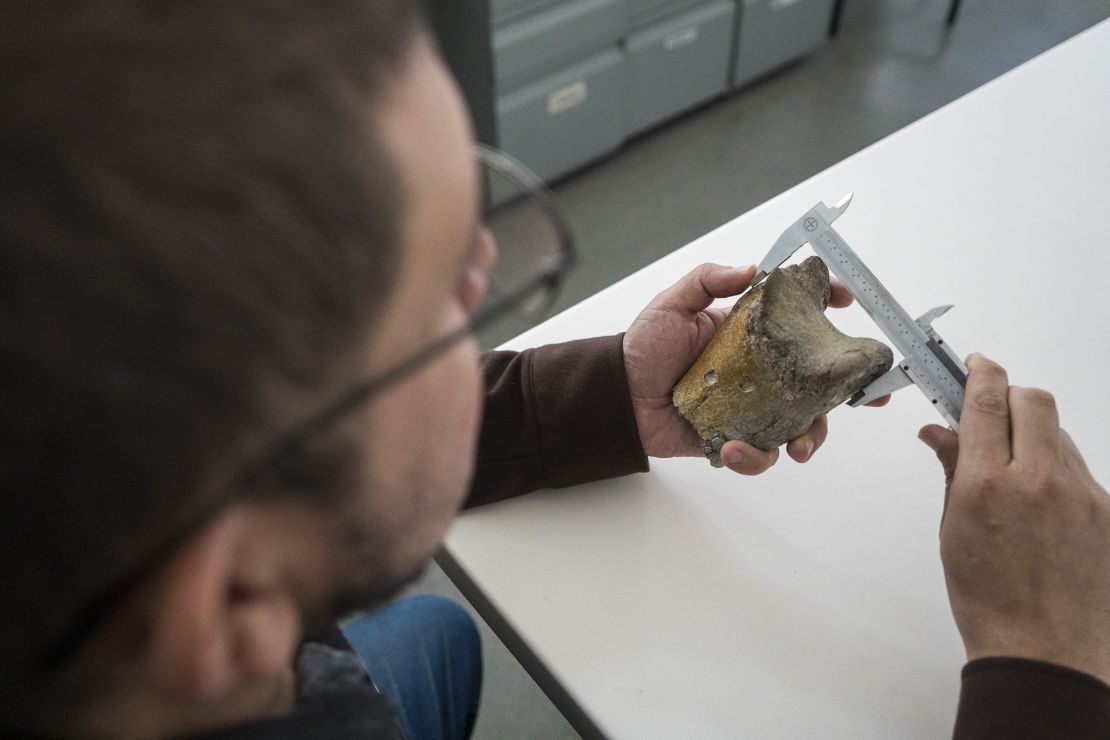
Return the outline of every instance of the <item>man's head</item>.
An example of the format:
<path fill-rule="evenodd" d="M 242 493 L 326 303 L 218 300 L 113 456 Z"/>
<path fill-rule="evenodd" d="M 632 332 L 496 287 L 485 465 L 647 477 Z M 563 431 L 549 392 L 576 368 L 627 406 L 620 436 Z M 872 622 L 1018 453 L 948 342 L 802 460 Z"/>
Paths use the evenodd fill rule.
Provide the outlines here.
<path fill-rule="evenodd" d="M 481 396 L 473 344 L 462 344 L 382 392 L 367 405 L 260 467 L 268 450 L 359 381 L 389 369 L 463 322 L 479 299 L 493 249 L 477 224 L 479 187 L 463 107 L 410 1 L 367 0 L 318 4 L 276 0 L 80 3 L 8 2 L 0 11 L 4 115 L 0 119 L 0 485 L 8 508 L 1 543 L 5 605 L 0 623 L 0 685 L 5 721 L 39 721 L 55 699 L 77 709 L 52 713 L 54 722 L 111 723 L 97 711 L 128 705 L 157 733 L 184 717 L 198 725 L 229 721 L 267 700 L 308 620 L 387 595 L 418 570 L 439 541 L 469 482 Z"/>

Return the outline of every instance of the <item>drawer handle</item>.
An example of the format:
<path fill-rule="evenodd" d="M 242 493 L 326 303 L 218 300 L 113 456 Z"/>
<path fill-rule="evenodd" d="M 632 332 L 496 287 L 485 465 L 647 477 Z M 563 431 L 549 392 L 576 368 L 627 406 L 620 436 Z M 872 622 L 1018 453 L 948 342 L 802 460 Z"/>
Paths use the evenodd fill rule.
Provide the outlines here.
<path fill-rule="evenodd" d="M 769 6 L 771 10 L 781 10 L 796 4 L 801 0 L 771 0 Z"/>
<path fill-rule="evenodd" d="M 699 30 L 697 26 L 693 26 L 669 34 L 664 37 L 663 42 L 664 49 L 669 52 L 681 48 L 697 41 L 699 34 Z"/>
<path fill-rule="evenodd" d="M 574 108 L 586 101 L 588 94 L 587 84 L 585 80 L 580 80 L 556 90 L 549 94 L 547 102 L 547 108 L 550 115 L 558 115 Z"/>

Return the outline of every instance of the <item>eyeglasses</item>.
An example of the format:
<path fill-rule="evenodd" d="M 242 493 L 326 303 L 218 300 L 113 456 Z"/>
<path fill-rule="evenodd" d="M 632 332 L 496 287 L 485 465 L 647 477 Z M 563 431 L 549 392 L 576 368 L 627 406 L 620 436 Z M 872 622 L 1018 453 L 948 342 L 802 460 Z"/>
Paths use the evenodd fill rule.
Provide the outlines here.
<path fill-rule="evenodd" d="M 478 336 L 481 346 L 494 346 L 528 328 L 548 311 L 556 299 L 564 277 L 575 261 L 574 240 L 567 219 L 538 176 L 509 155 L 478 143 L 475 154 L 481 169 L 484 226 L 489 230 L 498 246 L 499 258 L 489 272 L 486 296 L 465 325 L 445 335 L 392 368 L 357 386 L 334 402 L 310 421 L 280 440 L 251 469 L 262 468 L 293 452 L 312 436 L 332 426 L 386 388 L 415 372 L 466 338 Z"/>
<path fill-rule="evenodd" d="M 483 219 L 498 246 L 499 258 L 489 272 L 487 294 L 465 325 L 451 331 L 388 370 L 355 386 L 308 420 L 277 439 L 225 488 L 231 494 L 237 484 L 264 476 L 266 470 L 299 451 L 318 435 L 323 434 L 384 390 L 417 371 L 468 337 L 477 337 L 481 346 L 493 346 L 521 332 L 543 317 L 555 301 L 565 275 L 575 260 L 574 241 L 567 219 L 537 175 L 509 155 L 479 143 L 475 153 L 481 171 Z M 57 666 L 72 654 L 116 603 L 154 572 L 194 530 L 229 501 L 226 493 L 206 500 L 201 510 L 188 518 L 190 525 L 165 538 L 155 552 L 81 609 L 71 628 L 44 653 L 44 663 Z"/>

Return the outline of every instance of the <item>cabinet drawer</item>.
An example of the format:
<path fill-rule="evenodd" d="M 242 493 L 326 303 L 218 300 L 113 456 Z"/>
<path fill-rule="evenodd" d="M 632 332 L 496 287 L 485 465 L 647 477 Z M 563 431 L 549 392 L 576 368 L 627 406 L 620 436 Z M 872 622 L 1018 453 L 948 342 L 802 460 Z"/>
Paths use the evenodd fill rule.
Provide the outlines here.
<path fill-rule="evenodd" d="M 728 0 L 716 0 L 633 34 L 627 42 L 629 92 L 627 126 L 628 134 L 638 133 L 728 90 L 735 6 Z"/>
<path fill-rule="evenodd" d="M 638 0 L 630 3 L 630 20 L 634 30 L 644 30 L 646 26 L 650 25 L 696 6 L 704 5 L 705 0 Z"/>
<path fill-rule="evenodd" d="M 740 86 L 816 49 L 826 41 L 834 0 L 741 0 L 734 85 Z"/>
<path fill-rule="evenodd" d="M 517 21 L 496 26 L 493 32 L 494 67 L 496 84 L 499 90 L 512 90 L 526 82 L 551 74 L 575 60 L 614 44 L 627 32 L 629 24 L 626 0 L 572 0 L 545 9 Z"/>
<path fill-rule="evenodd" d="M 547 6 L 555 4 L 559 0 L 489 0 L 490 19 L 495 22 L 499 22 L 512 19 Z"/>
<path fill-rule="evenodd" d="M 497 107 L 499 146 L 534 170 L 542 178 L 549 181 L 617 148 L 624 139 L 624 106 L 626 82 L 626 65 L 624 55 L 619 48 L 614 47 L 556 73 L 499 97 Z"/>

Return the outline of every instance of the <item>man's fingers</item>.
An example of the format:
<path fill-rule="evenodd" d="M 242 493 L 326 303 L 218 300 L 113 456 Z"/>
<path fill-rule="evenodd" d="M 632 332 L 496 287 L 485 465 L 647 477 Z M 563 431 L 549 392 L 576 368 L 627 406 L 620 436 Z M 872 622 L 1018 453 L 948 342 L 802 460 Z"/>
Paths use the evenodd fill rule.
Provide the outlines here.
<path fill-rule="evenodd" d="M 959 437 L 949 429 L 936 425 L 928 425 L 920 430 L 918 438 L 933 450 L 943 467 L 947 481 L 951 481 L 955 473 L 959 452 Z"/>
<path fill-rule="evenodd" d="M 751 266 L 737 268 L 707 263 L 698 266 L 671 287 L 661 293 L 653 303 L 654 308 L 666 310 L 676 310 L 689 314 L 694 314 L 706 308 L 716 299 L 737 295 L 747 288 L 754 276 L 755 268 Z"/>
<path fill-rule="evenodd" d="M 829 306 L 835 308 L 844 308 L 849 306 L 853 303 L 854 298 L 845 285 L 835 278 L 830 278 L 830 295 Z"/>
<path fill-rule="evenodd" d="M 976 466 L 997 466 L 1007 464 L 1011 461 L 1009 390 L 1007 374 L 1001 366 L 978 354 L 973 354 L 966 360 L 969 371 L 965 392 L 965 399 L 960 421 L 960 436 L 962 440 L 962 452 L 968 464 Z"/>
<path fill-rule="evenodd" d="M 816 418 L 807 431 L 787 444 L 787 454 L 798 463 L 806 463 L 824 442 L 828 433 L 827 415 L 821 415 Z"/>
<path fill-rule="evenodd" d="M 948 506 L 951 486 L 956 470 L 959 454 L 959 437 L 949 429 L 936 425 L 928 425 L 920 430 L 919 437 L 924 443 L 932 449 L 941 463 L 945 477 L 945 495 L 942 522 Z"/>
<path fill-rule="evenodd" d="M 758 449 L 741 441 L 734 440 L 725 443 L 721 450 L 721 459 L 727 467 L 735 472 L 745 475 L 759 475 L 774 465 L 779 455 L 778 449 L 767 451 Z"/>
<path fill-rule="evenodd" d="M 1054 397 L 1050 393 L 1039 389 L 1011 387 L 1008 400 L 1012 422 L 1012 455 L 1015 460 L 1031 465 L 1043 464 L 1048 465 L 1061 453 L 1061 433 L 1057 408 Z M 1049 461 L 1044 460 L 1046 455 L 1051 456 Z"/>
<path fill-rule="evenodd" d="M 886 395 L 868 403 L 864 406 L 871 407 L 882 407 L 888 404 L 892 397 L 889 393 Z"/>

